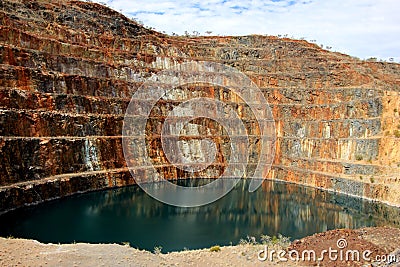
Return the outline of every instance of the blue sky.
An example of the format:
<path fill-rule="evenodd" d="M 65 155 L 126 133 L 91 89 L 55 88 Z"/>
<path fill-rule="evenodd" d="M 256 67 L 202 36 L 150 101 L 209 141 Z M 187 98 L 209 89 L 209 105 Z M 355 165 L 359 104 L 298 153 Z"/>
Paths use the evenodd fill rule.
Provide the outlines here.
<path fill-rule="evenodd" d="M 136 18 L 141 21 L 147 26 L 152 27 L 161 32 L 182 34 L 186 31 L 190 32 L 197 31 L 204 35 L 206 31 L 212 31 L 212 35 L 247 35 L 251 34 L 284 35 L 298 39 L 315 40 L 317 44 L 321 44 L 332 47 L 332 51 L 338 51 L 365 59 L 371 57 L 375 57 L 386 60 L 393 57 L 396 62 L 400 62 L 400 0 L 394 0 L 255 0 L 189 0 L 185 1 L 173 0 L 96 0 L 96 2 L 102 2 L 132 18 Z"/>

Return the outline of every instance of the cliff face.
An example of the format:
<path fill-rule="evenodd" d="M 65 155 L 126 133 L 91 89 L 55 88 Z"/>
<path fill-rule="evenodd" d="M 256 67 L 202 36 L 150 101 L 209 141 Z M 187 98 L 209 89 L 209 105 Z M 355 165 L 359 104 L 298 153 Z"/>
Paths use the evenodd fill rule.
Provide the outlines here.
<path fill-rule="evenodd" d="M 260 88 L 271 107 L 275 122 L 277 140 L 273 165 L 267 177 L 334 190 L 400 205 L 400 64 L 361 61 L 348 56 L 323 50 L 316 45 L 301 41 L 264 36 L 187 38 L 166 36 L 143 28 L 119 14 L 97 4 L 76 1 L 38 0 L 6 0 L 0 2 L 0 211 L 30 203 L 38 202 L 79 192 L 133 184 L 135 181 L 127 169 L 122 149 L 122 130 L 125 111 L 133 94 L 153 74 L 180 63 L 192 61 L 211 61 L 233 67 L 245 74 Z M 147 124 L 147 149 L 158 172 L 169 180 L 192 175 L 172 166 L 163 154 L 159 139 L 160 125 L 169 110 L 183 100 L 199 95 L 224 101 L 239 110 L 242 104 L 235 95 L 222 87 L 198 84 L 179 87 L 179 94 L 172 95 L 157 104 Z M 204 171 L 194 175 L 213 177 L 222 172 L 230 155 L 221 129 L 212 121 L 203 120 L 195 122 L 198 132 L 212 132 L 218 149 L 217 161 Z M 246 130 L 256 136 L 258 132 L 250 123 L 255 120 L 250 113 L 243 112 L 242 118 L 247 121 Z M 250 162 L 261 153 L 256 139 L 250 139 Z M 249 164 L 247 174 L 255 169 Z"/>

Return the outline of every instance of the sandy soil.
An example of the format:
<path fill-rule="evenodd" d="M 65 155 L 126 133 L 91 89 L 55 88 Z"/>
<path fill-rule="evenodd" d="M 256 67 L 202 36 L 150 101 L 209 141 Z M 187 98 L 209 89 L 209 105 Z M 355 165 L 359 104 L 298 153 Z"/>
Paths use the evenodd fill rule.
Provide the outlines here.
<path fill-rule="evenodd" d="M 383 227 L 379 228 L 367 228 L 356 230 L 341 229 L 318 234 L 294 241 L 285 250 L 285 257 L 289 258 L 289 252 L 297 251 L 300 256 L 298 262 L 289 261 L 285 262 L 279 261 L 277 255 L 273 253 L 274 261 L 268 260 L 262 261 L 257 258 L 266 255 L 258 252 L 265 250 L 265 245 L 255 245 L 247 244 L 243 245 L 222 247 L 219 252 L 212 252 L 208 249 L 156 254 L 146 251 L 139 250 L 126 246 L 115 244 L 84 244 L 80 243 L 74 244 L 43 244 L 33 240 L 7 238 L 0 238 L 0 266 L 319 266 L 400 266 L 400 229 Z M 304 250 L 314 250 L 318 258 L 322 250 L 330 248 L 338 251 L 338 260 L 330 260 L 326 254 L 323 261 L 301 261 L 301 256 Z M 364 261 L 360 253 L 360 260 L 340 261 L 340 250 L 345 255 L 347 250 L 371 251 L 370 257 L 371 261 Z M 397 263 L 380 263 L 372 261 L 378 255 L 388 255 L 397 253 Z M 268 257 L 273 250 L 283 249 L 277 245 L 269 245 L 267 252 Z M 345 239 L 348 244 L 340 244 L 342 249 L 338 248 L 338 239 Z"/>

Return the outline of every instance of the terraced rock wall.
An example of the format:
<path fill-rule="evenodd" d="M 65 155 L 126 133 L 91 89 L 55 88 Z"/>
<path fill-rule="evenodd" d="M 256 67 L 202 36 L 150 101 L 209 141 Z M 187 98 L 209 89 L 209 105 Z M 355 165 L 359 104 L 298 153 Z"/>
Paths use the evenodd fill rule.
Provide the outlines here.
<path fill-rule="evenodd" d="M 174 37 L 147 30 L 114 11 L 96 4 L 76 1 L 4 0 L 0 5 L 0 211 L 80 192 L 134 184 L 135 180 L 128 171 L 122 149 L 122 130 L 125 111 L 133 94 L 153 74 L 183 62 L 198 61 L 216 62 L 233 67 L 247 75 L 261 90 L 270 104 L 275 121 L 277 141 L 273 165 L 267 177 L 348 193 L 400 205 L 400 65 L 395 63 L 366 62 L 342 54 L 326 51 L 308 42 L 268 36 L 222 37 Z M 223 130 L 215 123 L 205 120 L 193 121 L 197 133 L 212 133 L 219 152 L 214 163 L 204 171 L 196 174 L 181 171 L 170 164 L 163 153 L 159 138 L 160 126 L 169 110 L 188 98 L 196 96 L 210 97 L 228 103 L 237 111 L 246 110 L 237 96 L 223 87 L 200 84 L 179 87 L 180 94 L 165 97 L 154 109 L 147 125 L 147 148 L 156 168 L 163 177 L 173 179 L 195 176 L 217 177 L 224 169 L 230 156 Z M 258 132 L 251 114 L 245 112 L 240 116 L 245 121 L 248 134 L 256 136 L 251 140 L 251 164 L 261 151 L 256 138 Z M 247 172 L 250 176 L 255 166 L 248 164 Z"/>

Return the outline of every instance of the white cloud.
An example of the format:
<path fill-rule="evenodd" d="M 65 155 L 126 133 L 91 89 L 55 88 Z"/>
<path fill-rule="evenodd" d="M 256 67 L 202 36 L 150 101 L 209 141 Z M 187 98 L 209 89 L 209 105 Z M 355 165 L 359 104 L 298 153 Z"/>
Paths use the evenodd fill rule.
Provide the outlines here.
<path fill-rule="evenodd" d="M 214 34 L 231 35 L 266 34 L 270 35 L 287 34 L 296 38 L 304 37 L 308 40 L 316 40 L 320 44 L 331 46 L 334 50 L 362 58 L 375 57 L 386 59 L 393 57 L 396 61 L 400 61 L 400 1 L 396 0 L 256 0 L 190 0 L 186 1 L 174 0 L 165 1 L 151 0 L 144 1 L 134 0 L 109 0 L 108 4 L 113 8 L 121 11 L 129 17 L 135 17 L 144 22 L 145 25 L 153 27 L 160 31 L 173 32 L 183 34 L 186 30 L 190 32 L 195 30 L 204 33 L 211 30 Z"/>

